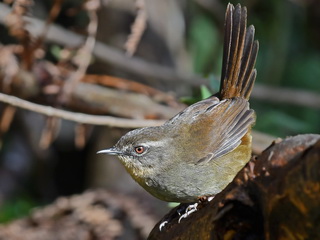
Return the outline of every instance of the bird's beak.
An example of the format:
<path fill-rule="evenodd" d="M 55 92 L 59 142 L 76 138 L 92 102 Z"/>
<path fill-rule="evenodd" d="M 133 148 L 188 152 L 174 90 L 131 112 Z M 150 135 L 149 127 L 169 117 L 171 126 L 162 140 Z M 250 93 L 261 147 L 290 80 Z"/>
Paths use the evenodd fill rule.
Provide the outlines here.
<path fill-rule="evenodd" d="M 121 154 L 121 152 L 114 148 L 108 148 L 110 149 L 101 150 L 96 153 L 99 154 L 104 154 L 113 155 L 117 155 Z"/>

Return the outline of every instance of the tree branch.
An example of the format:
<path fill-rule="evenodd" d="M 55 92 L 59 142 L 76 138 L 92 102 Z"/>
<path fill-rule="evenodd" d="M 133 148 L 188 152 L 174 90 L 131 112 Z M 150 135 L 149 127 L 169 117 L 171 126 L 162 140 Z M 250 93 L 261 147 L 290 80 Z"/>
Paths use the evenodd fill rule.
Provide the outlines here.
<path fill-rule="evenodd" d="M 54 108 L 49 106 L 45 106 L 37 104 L 6 94 L 0 93 L 0 101 L 14 106 L 35 112 L 48 116 L 54 117 L 58 117 L 66 120 L 78 122 L 79 123 L 97 125 L 101 125 L 113 127 L 130 128 L 137 128 L 149 126 L 155 126 L 163 124 L 165 122 L 162 120 L 156 120 L 130 119 L 120 118 L 108 116 L 99 116 L 87 114 L 72 112 Z"/>
<path fill-rule="evenodd" d="M 269 86 L 256 84 L 252 93 L 252 97 L 256 99 L 263 100 L 270 102 L 282 103 L 286 104 L 295 105 L 317 109 L 320 109 L 320 95 L 317 93 L 303 90 L 299 90 L 284 88 L 271 87 Z"/>
<path fill-rule="evenodd" d="M 83 47 L 78 50 L 76 55 L 73 60 L 76 62 L 77 68 L 74 72 L 70 74 L 63 88 L 62 98 L 62 102 L 66 102 L 70 97 L 72 92 L 76 86 L 81 80 L 84 77 L 91 60 L 92 52 L 94 48 L 96 41 L 96 36 L 98 25 L 98 17 L 96 12 L 100 4 L 98 0 L 90 0 L 85 4 L 89 19 L 89 23 L 87 27 L 88 36 Z"/>

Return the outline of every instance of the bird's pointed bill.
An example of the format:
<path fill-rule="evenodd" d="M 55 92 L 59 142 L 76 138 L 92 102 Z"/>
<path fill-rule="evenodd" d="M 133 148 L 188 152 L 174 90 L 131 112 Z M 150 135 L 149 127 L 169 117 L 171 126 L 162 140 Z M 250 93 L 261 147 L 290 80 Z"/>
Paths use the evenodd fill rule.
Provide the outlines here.
<path fill-rule="evenodd" d="M 114 148 L 108 148 L 110 149 L 101 150 L 96 153 L 99 154 L 104 154 L 113 155 L 117 155 L 121 154 L 121 152 Z"/>

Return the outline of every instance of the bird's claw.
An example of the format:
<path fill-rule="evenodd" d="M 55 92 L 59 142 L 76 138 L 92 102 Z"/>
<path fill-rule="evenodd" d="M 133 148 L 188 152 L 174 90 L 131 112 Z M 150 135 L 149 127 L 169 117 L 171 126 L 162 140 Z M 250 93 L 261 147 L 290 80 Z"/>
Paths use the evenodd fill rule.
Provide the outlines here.
<path fill-rule="evenodd" d="M 180 222 L 183 218 L 187 218 L 191 213 L 192 215 L 192 213 L 197 211 L 198 203 L 194 203 L 194 204 L 188 206 L 186 209 L 185 213 L 182 215 L 181 216 L 178 221 L 179 224 Z"/>
<path fill-rule="evenodd" d="M 162 228 L 169 222 L 165 220 L 165 221 L 162 222 L 159 226 L 159 230 L 162 231 Z"/>
<path fill-rule="evenodd" d="M 183 212 L 183 210 L 179 209 L 178 208 L 177 212 L 180 217 L 178 221 L 178 223 L 180 223 L 182 219 L 186 218 L 191 214 L 197 211 L 198 209 L 198 207 L 199 203 L 193 203 L 195 204 L 191 204 L 186 208 L 185 209 L 183 214 L 180 212 Z M 162 222 L 159 226 L 159 230 L 162 231 L 162 230 L 165 226 L 167 224 L 171 221 L 170 220 L 166 220 Z M 208 201 L 210 201 L 214 198 L 212 198 Z"/>

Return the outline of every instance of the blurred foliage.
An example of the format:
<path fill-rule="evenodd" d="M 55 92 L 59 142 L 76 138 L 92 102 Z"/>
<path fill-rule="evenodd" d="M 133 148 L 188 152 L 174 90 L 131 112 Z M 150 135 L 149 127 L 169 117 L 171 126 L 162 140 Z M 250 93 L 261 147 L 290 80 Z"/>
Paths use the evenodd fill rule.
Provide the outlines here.
<path fill-rule="evenodd" d="M 31 209 L 37 206 L 39 206 L 33 199 L 27 196 L 19 196 L 15 198 L 5 202 L 1 204 L 0 209 L 0 223 L 5 223 L 18 218 L 25 216 L 29 213 Z"/>
<path fill-rule="evenodd" d="M 196 91 L 195 96 L 188 97 L 184 97 L 180 98 L 180 101 L 188 105 L 190 105 L 202 100 L 210 97 L 211 95 L 212 97 L 212 93 L 205 85 L 201 85 L 199 90 L 201 91 Z"/>
<path fill-rule="evenodd" d="M 205 99 L 211 96 L 212 94 L 209 89 L 205 86 L 201 86 L 200 88 L 201 92 L 201 95 L 202 99 Z"/>
<path fill-rule="evenodd" d="M 219 35 L 217 28 L 212 20 L 207 16 L 200 12 L 195 14 L 191 23 L 190 30 L 190 36 L 189 34 L 190 41 L 190 45 L 194 68 L 195 73 L 206 73 L 212 71 L 212 63 L 214 54 L 220 47 L 218 43 Z"/>
<path fill-rule="evenodd" d="M 256 67 L 258 72 L 257 83 L 274 86 L 307 90 L 320 93 L 320 40 L 319 36 L 320 28 L 320 15 L 313 9 L 320 9 L 320 1 L 301 1 L 277 0 L 269 1 L 245 0 L 240 3 L 248 7 L 248 25 L 253 24 L 256 29 L 256 38 L 261 43 Z M 198 6 L 193 6 L 194 14 L 191 21 L 188 39 L 194 65 L 194 71 L 204 76 L 213 75 L 218 79 L 220 75 L 222 46 L 222 30 L 221 21 L 212 12 Z M 257 121 L 255 129 L 281 137 L 303 133 L 320 133 L 320 113 L 319 109 L 313 109 L 284 104 L 275 104 L 251 99 L 252 107 L 257 111 Z M 222 5 L 227 5 L 227 1 L 221 1 Z M 235 5 L 240 1 L 230 1 Z"/>

